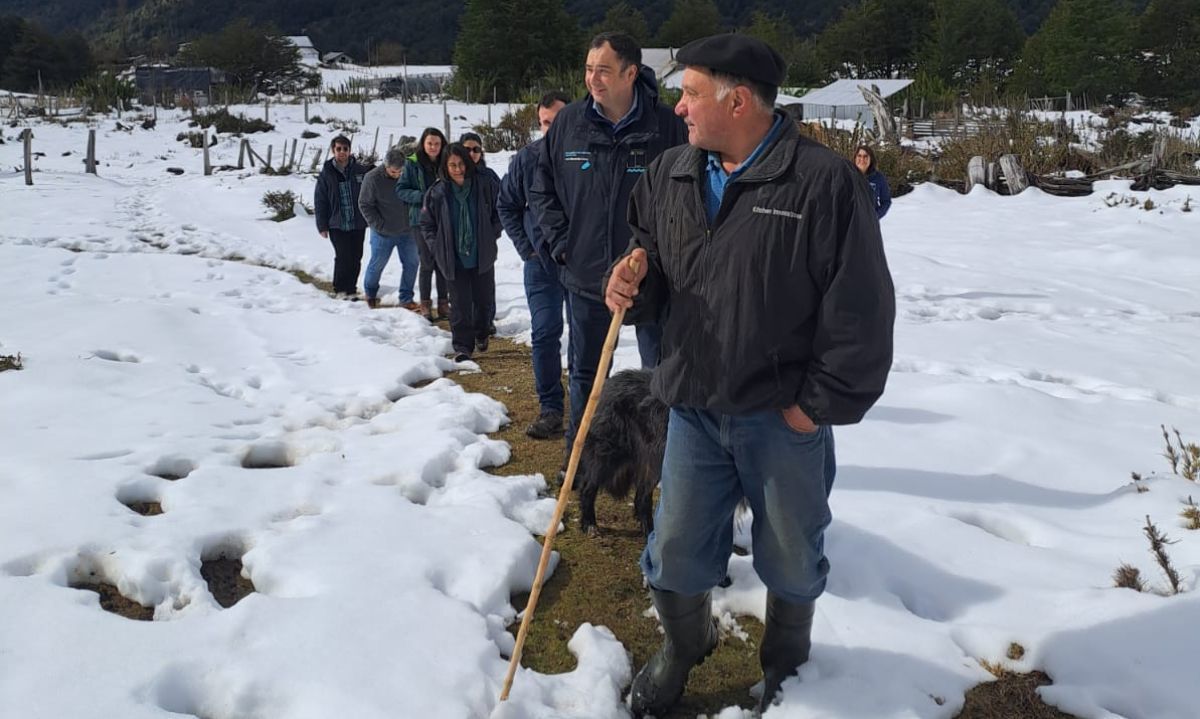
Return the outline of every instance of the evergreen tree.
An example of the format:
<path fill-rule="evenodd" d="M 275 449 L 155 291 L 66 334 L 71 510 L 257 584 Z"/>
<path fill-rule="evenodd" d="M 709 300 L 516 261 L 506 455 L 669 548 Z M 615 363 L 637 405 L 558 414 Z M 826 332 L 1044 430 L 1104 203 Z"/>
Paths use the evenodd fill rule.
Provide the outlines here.
<path fill-rule="evenodd" d="M 659 28 L 657 39 L 659 45 L 678 48 L 693 40 L 721 32 L 722 22 L 720 12 L 713 0 L 674 0 L 671 14 Z"/>
<path fill-rule="evenodd" d="M 468 0 L 454 52 L 454 59 L 457 66 L 455 82 L 460 87 L 478 87 L 477 91 L 490 92 L 494 86 L 498 99 L 507 100 L 518 98 L 525 90 L 538 84 L 542 77 L 559 68 L 582 66 L 584 54 L 580 30 L 572 17 L 566 13 L 560 0 Z"/>
<path fill-rule="evenodd" d="M 1152 0 L 1140 20 L 1138 48 L 1144 52 L 1146 58 L 1140 86 L 1148 94 L 1166 99 L 1169 105 L 1176 108 L 1190 106 L 1193 112 L 1200 111 L 1200 0 Z"/>
<path fill-rule="evenodd" d="M 20 39 L 26 26 L 26 22 L 20 16 L 0 16 L 0 76 L 2 76 L 5 62 Z"/>
<path fill-rule="evenodd" d="M 997 84 L 1011 72 L 1025 39 L 1017 18 L 1011 7 L 1003 0 L 935 0 L 930 34 L 920 53 L 921 66 L 923 70 L 953 87 L 968 89 L 982 80 Z"/>
<path fill-rule="evenodd" d="M 0 86 L 20 92 L 53 91 L 66 89 L 93 70 L 94 64 L 90 50 L 86 42 L 79 33 L 71 33 L 58 39 L 33 23 L 14 23 L 8 18 L 2 23 L 16 33 L 9 46 L 0 45 L 0 51 L 4 51 L 3 64 L 0 68 Z"/>
<path fill-rule="evenodd" d="M 792 81 L 794 75 L 800 74 L 796 71 L 799 64 L 800 45 L 795 32 L 788 20 L 781 16 L 772 16 L 762 11 L 755 11 L 751 17 L 752 23 L 741 32 L 761 40 L 776 50 L 784 57 L 788 70 L 788 83 Z"/>
<path fill-rule="evenodd" d="M 641 11 L 633 8 L 623 0 L 608 9 L 601 21 L 592 28 L 591 32 L 593 36 L 602 32 L 621 32 L 634 38 L 644 48 L 650 41 L 650 34 L 645 16 Z"/>
<path fill-rule="evenodd" d="M 294 45 L 280 36 L 253 25 L 248 19 L 240 18 L 229 23 L 222 31 L 195 39 L 180 54 L 179 63 L 183 65 L 213 67 L 224 71 L 229 81 L 256 91 L 272 88 L 287 91 L 297 88 L 303 81 L 303 71 L 299 64 L 299 51 Z"/>
<path fill-rule="evenodd" d="M 819 36 L 819 47 L 825 63 L 840 75 L 855 77 L 877 76 L 890 77 L 915 72 L 918 51 L 924 44 L 928 35 L 933 14 L 932 0 L 868 0 L 862 4 L 848 7 L 839 18 Z"/>
<path fill-rule="evenodd" d="M 1059 0 L 1040 30 L 1026 42 L 1014 79 L 1016 86 L 1031 95 L 1086 94 L 1098 99 L 1114 94 L 1126 93 L 1133 89 L 1137 68 L 1133 55 L 1135 20 L 1129 5 L 1125 0 Z"/>

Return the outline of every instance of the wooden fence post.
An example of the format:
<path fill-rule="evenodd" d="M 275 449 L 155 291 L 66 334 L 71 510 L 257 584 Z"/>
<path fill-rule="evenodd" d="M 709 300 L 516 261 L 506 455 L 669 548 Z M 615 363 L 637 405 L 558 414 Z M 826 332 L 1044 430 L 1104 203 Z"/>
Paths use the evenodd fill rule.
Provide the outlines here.
<path fill-rule="evenodd" d="M 264 121 L 269 123 L 269 97 L 264 98 Z"/>
<path fill-rule="evenodd" d="M 33 185 L 32 172 L 32 144 L 33 134 L 31 128 L 26 128 L 22 134 L 24 146 L 24 165 L 25 183 L 28 187 Z"/>
<path fill-rule="evenodd" d="M 246 146 L 247 140 L 243 137 L 239 145 L 239 151 L 237 165 L 237 169 L 240 170 L 244 169 L 244 163 Z"/>
<path fill-rule="evenodd" d="M 265 165 L 267 168 L 271 168 L 273 149 L 273 145 L 269 145 Z"/>
<path fill-rule="evenodd" d="M 377 155 L 377 143 L 379 135 L 379 127 L 377 126 L 375 131 L 373 143 L 372 148 L 372 155 Z"/>
<path fill-rule="evenodd" d="M 308 100 L 306 97 L 303 101 L 304 111 L 304 120 L 306 124 L 308 124 L 309 118 Z"/>
<path fill-rule="evenodd" d="M 209 177 L 212 173 L 212 169 L 210 161 L 208 132 L 207 129 L 203 129 L 203 155 L 204 175 Z"/>
<path fill-rule="evenodd" d="M 360 94 L 360 126 L 365 126 L 365 98 Z"/>
<path fill-rule="evenodd" d="M 449 139 L 451 137 L 450 124 L 450 119 L 448 113 L 446 99 L 443 97 L 442 103 L 443 109 L 444 130 L 445 136 Z"/>
<path fill-rule="evenodd" d="M 94 128 L 89 129 L 85 170 L 87 173 L 96 174 L 95 148 L 96 132 Z"/>

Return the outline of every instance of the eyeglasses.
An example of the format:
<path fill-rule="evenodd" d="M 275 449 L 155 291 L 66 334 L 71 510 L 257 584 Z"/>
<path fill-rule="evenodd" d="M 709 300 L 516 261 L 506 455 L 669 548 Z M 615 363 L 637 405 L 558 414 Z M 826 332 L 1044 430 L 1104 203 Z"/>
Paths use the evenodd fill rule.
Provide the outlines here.
<path fill-rule="evenodd" d="M 471 154 L 478 154 L 482 155 L 483 151 L 481 147 L 467 147 L 468 152 Z"/>
<path fill-rule="evenodd" d="M 344 146 L 335 146 L 333 150 L 335 152 L 350 152 L 351 148 Z"/>

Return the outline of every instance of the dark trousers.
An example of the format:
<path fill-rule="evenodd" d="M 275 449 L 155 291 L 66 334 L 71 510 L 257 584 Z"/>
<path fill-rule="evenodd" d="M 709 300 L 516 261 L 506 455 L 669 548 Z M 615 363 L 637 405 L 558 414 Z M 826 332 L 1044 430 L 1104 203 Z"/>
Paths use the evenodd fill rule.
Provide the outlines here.
<path fill-rule="evenodd" d="M 449 297 L 446 279 L 442 272 L 437 268 L 430 249 L 418 232 L 416 237 L 419 256 L 419 265 L 418 282 L 420 298 L 423 301 L 433 301 L 433 279 L 435 275 L 438 301 L 446 301 Z"/>
<path fill-rule="evenodd" d="M 562 414 L 564 410 L 561 351 L 561 343 L 564 327 L 564 318 L 563 314 L 566 292 L 555 271 L 549 270 L 536 256 L 524 262 L 524 283 L 528 306 L 531 314 L 532 365 L 541 413 L 554 412 Z"/>
<path fill-rule="evenodd" d="M 495 304 L 495 276 L 494 268 L 481 272 L 477 269 L 465 269 L 456 259 L 455 276 L 449 283 L 451 308 L 450 319 L 452 345 L 455 352 L 473 355 L 477 341 L 487 340 L 489 320 Z"/>
<path fill-rule="evenodd" d="M 565 436 L 567 450 L 571 448 L 595 379 L 604 344 L 612 317 L 611 313 L 603 302 L 587 298 L 574 292 L 568 291 L 567 306 L 570 330 L 568 351 L 569 371 L 570 420 Z M 637 330 L 639 353 L 643 368 L 650 369 L 658 365 L 661 328 L 657 325 L 638 325 Z"/>
<path fill-rule="evenodd" d="M 329 239 L 335 251 L 333 282 L 334 291 L 339 293 L 352 294 L 357 293 L 357 284 L 364 249 L 365 229 L 341 230 L 329 228 Z"/>

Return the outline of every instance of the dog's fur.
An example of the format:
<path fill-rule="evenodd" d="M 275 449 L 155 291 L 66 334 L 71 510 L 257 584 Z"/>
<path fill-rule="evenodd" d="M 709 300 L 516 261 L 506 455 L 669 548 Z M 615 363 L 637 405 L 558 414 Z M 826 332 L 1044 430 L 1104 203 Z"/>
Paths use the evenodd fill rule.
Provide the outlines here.
<path fill-rule="evenodd" d="M 596 535 L 595 501 L 599 491 L 604 490 L 615 498 L 625 498 L 631 489 L 635 490 L 634 517 L 640 524 L 643 534 L 648 536 L 653 527 L 653 493 L 659 482 L 665 447 L 669 408 L 650 394 L 649 385 L 652 372 L 648 370 L 625 370 L 612 375 L 605 383 L 581 455 L 576 480 L 581 510 L 580 524 L 583 532 Z"/>

